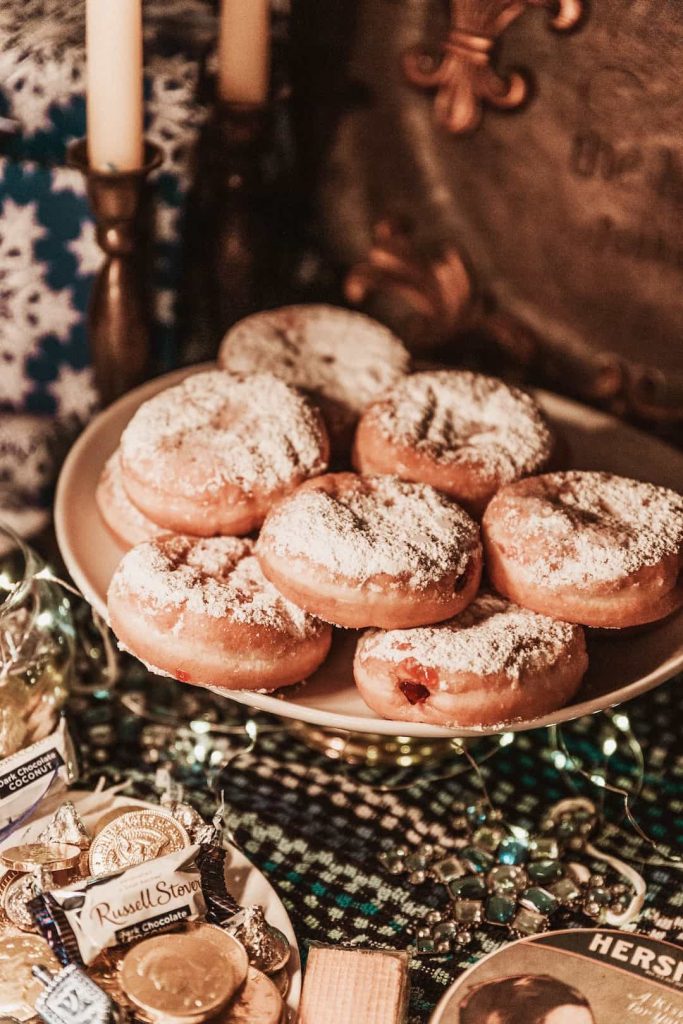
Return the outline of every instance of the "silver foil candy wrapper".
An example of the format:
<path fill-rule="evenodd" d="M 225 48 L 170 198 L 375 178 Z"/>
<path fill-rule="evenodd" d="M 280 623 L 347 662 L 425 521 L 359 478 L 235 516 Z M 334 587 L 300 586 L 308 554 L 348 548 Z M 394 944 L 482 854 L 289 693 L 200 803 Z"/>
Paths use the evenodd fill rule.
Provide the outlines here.
<path fill-rule="evenodd" d="M 231 919 L 226 928 L 247 950 L 250 964 L 258 970 L 268 974 L 278 971 L 287 963 L 291 953 L 291 948 L 287 937 L 278 929 L 268 923 L 260 905 L 254 905 L 243 909 Z"/>
<path fill-rule="evenodd" d="M 35 1010 L 46 1024 L 126 1024 L 128 1017 L 126 1011 L 115 1004 L 105 992 L 76 965 L 71 964 L 55 974 L 41 967 L 34 968 L 33 973 L 45 986 L 44 991 L 36 999 Z"/>

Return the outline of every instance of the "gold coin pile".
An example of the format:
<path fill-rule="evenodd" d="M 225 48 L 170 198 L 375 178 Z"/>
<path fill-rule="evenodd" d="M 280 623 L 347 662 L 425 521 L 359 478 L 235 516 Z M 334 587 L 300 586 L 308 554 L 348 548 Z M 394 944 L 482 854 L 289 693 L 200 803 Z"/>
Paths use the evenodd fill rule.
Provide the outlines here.
<path fill-rule="evenodd" d="M 39 868 L 43 868 L 52 872 L 64 871 L 77 867 L 80 857 L 80 847 L 69 844 L 45 843 L 30 843 L 12 847 L 0 853 L 0 865 L 17 872 L 31 872 Z"/>
<path fill-rule="evenodd" d="M 78 872 L 81 850 L 75 845 L 64 843 L 37 843 L 20 844 L 0 852 L 0 864 L 5 870 L 0 879 L 0 906 L 2 910 L 2 924 L 8 923 L 23 932 L 38 932 L 27 905 L 46 884 L 51 884 L 59 879 L 66 881 Z"/>
<path fill-rule="evenodd" d="M 291 949 L 285 935 L 267 923 L 260 908 L 248 908 L 239 934 L 205 923 L 188 924 L 182 932 L 166 933 L 140 942 L 128 949 L 118 948 L 105 950 L 87 970 L 92 979 L 116 1002 L 126 1007 L 135 1018 L 154 1024 L 280 1024 L 285 1018 L 284 998 L 290 983 L 286 965 Z M 70 800 L 60 807 L 36 842 L 22 844 L 0 851 L 0 906 L 5 915 L 0 934 L 0 1015 L 7 1014 L 22 1022 L 35 1017 L 34 1002 L 42 987 L 31 975 L 31 967 L 40 963 L 59 970 L 56 959 L 35 926 L 27 904 L 43 888 L 60 886 L 77 878 L 111 873 L 178 851 L 192 844 L 189 831 L 168 809 L 123 805 L 106 812 L 95 824 L 92 840 Z"/>
<path fill-rule="evenodd" d="M 60 966 L 44 939 L 36 935 L 26 934 L 6 934 L 0 935 L 0 1012 L 22 1022 L 35 1018 L 35 1002 L 43 987 L 32 975 L 32 967 L 41 964 L 52 970 L 59 970 Z"/>
<path fill-rule="evenodd" d="M 245 949 L 236 939 L 218 927 L 201 924 L 184 933 L 158 936 L 141 942 L 127 953 L 120 965 L 118 982 L 125 997 L 145 1019 L 153 1024 L 198 1024 L 210 1020 L 218 1024 L 281 1024 L 284 1012 L 283 1000 L 275 984 L 264 974 L 249 966 Z"/>

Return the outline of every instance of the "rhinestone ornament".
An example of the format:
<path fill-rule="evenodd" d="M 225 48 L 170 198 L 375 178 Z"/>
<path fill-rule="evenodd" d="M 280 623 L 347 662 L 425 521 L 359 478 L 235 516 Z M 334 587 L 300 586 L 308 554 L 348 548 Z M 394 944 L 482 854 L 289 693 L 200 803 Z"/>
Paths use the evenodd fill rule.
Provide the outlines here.
<path fill-rule="evenodd" d="M 528 877 L 526 871 L 522 868 L 518 866 L 506 865 L 499 865 L 491 870 L 487 877 L 487 881 L 493 892 L 499 895 L 506 895 L 519 892 L 526 888 L 528 884 Z"/>
<path fill-rule="evenodd" d="M 445 886 L 452 901 L 449 912 L 428 911 L 417 931 L 412 949 L 416 956 L 446 956 L 471 941 L 471 928 L 484 924 L 507 929 L 511 936 L 535 935 L 550 928 L 550 916 L 565 907 L 582 913 L 594 920 L 604 920 L 608 911 L 619 916 L 627 911 L 632 898 L 632 888 L 621 879 L 610 886 L 604 875 L 568 858 L 575 852 L 582 852 L 597 823 L 597 813 L 581 799 L 578 806 L 568 807 L 566 801 L 550 809 L 542 823 L 540 834 L 514 834 L 504 825 L 502 813 L 482 801 L 464 807 L 456 806 L 452 825 L 457 834 L 451 854 L 427 842 L 409 851 L 404 845 L 383 852 L 379 857 L 389 875 L 407 874 L 411 884 L 422 885 L 429 879 Z"/>

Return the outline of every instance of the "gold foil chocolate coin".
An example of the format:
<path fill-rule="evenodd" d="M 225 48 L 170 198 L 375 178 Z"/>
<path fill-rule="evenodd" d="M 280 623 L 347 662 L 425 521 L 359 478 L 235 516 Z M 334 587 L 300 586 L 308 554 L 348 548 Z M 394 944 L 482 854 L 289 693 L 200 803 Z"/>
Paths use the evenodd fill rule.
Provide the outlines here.
<path fill-rule="evenodd" d="M 113 808 L 103 814 L 97 821 L 93 830 L 93 838 L 97 835 L 112 821 L 124 814 L 139 810 L 139 805 L 123 805 Z"/>
<path fill-rule="evenodd" d="M 117 1003 L 122 1004 L 134 1009 L 125 996 L 120 984 L 120 966 L 126 954 L 126 950 L 121 948 L 103 950 L 87 968 L 87 973 L 92 980 Z"/>
<path fill-rule="evenodd" d="M 0 1012 L 21 1021 L 35 1018 L 35 1000 L 44 989 L 42 984 L 32 976 L 31 967 L 41 964 L 54 971 L 58 971 L 60 966 L 44 939 L 37 935 L 0 935 Z"/>
<path fill-rule="evenodd" d="M 282 997 L 274 983 L 265 975 L 250 966 L 245 984 L 227 1010 L 222 1013 L 213 1024 L 279 1024 L 282 1019 L 284 1006 Z"/>
<path fill-rule="evenodd" d="M 146 862 L 182 849 L 190 844 L 187 832 L 169 813 L 157 808 L 149 809 L 141 808 L 126 812 L 108 823 L 94 838 L 89 853 L 90 872 L 94 875 L 105 874 Z"/>
<path fill-rule="evenodd" d="M 0 854 L 0 864 L 12 870 L 20 872 L 31 872 L 37 868 L 44 868 L 51 871 L 57 871 L 71 869 L 78 865 L 81 852 L 78 847 L 70 844 L 54 843 L 29 843 L 3 850 Z"/>
<path fill-rule="evenodd" d="M 0 877 L 0 906 L 1 906 L 4 898 L 4 894 L 8 886 L 15 878 L 20 877 L 21 873 L 8 870 L 5 870 L 3 874 Z"/>
<path fill-rule="evenodd" d="M 161 935 L 141 942 L 127 953 L 120 968 L 119 981 L 125 997 L 152 1020 L 169 1024 L 197 1024 L 213 1016 L 226 1006 L 245 978 L 247 969 L 246 952 L 232 936 L 212 926 L 200 926 L 186 933 Z"/>
<path fill-rule="evenodd" d="M 37 927 L 28 908 L 28 902 L 36 896 L 36 883 L 32 875 L 26 874 L 19 874 L 11 881 L 4 892 L 2 906 L 5 914 L 10 922 L 22 931 L 27 932 L 38 932 Z"/>
<path fill-rule="evenodd" d="M 289 990 L 290 984 L 290 979 L 288 971 L 286 967 L 284 967 L 279 970 L 272 973 L 268 976 L 275 986 L 283 999 L 285 998 Z"/>

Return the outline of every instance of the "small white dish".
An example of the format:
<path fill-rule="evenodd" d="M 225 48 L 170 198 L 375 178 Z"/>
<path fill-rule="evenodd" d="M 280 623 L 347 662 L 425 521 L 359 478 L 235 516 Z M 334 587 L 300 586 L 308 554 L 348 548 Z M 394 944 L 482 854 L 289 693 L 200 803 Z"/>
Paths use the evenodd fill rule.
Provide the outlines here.
<path fill-rule="evenodd" d="M 301 964 L 297 941 L 288 914 L 275 891 L 262 873 L 234 846 L 228 846 L 229 856 L 226 875 L 231 895 L 243 906 L 258 904 L 262 907 L 267 920 L 285 934 L 290 943 L 292 951 L 287 966 L 289 981 L 286 1003 L 291 1019 L 295 1015 L 300 999 L 302 980 Z M 101 816 L 117 806 L 126 807 L 134 805 L 147 808 L 157 806 L 124 794 L 114 795 L 78 790 L 69 790 L 45 801 L 40 808 L 41 814 L 0 844 L 0 850 L 36 840 L 58 806 L 67 799 L 71 800 L 80 814 L 86 827 L 91 830 Z"/>

